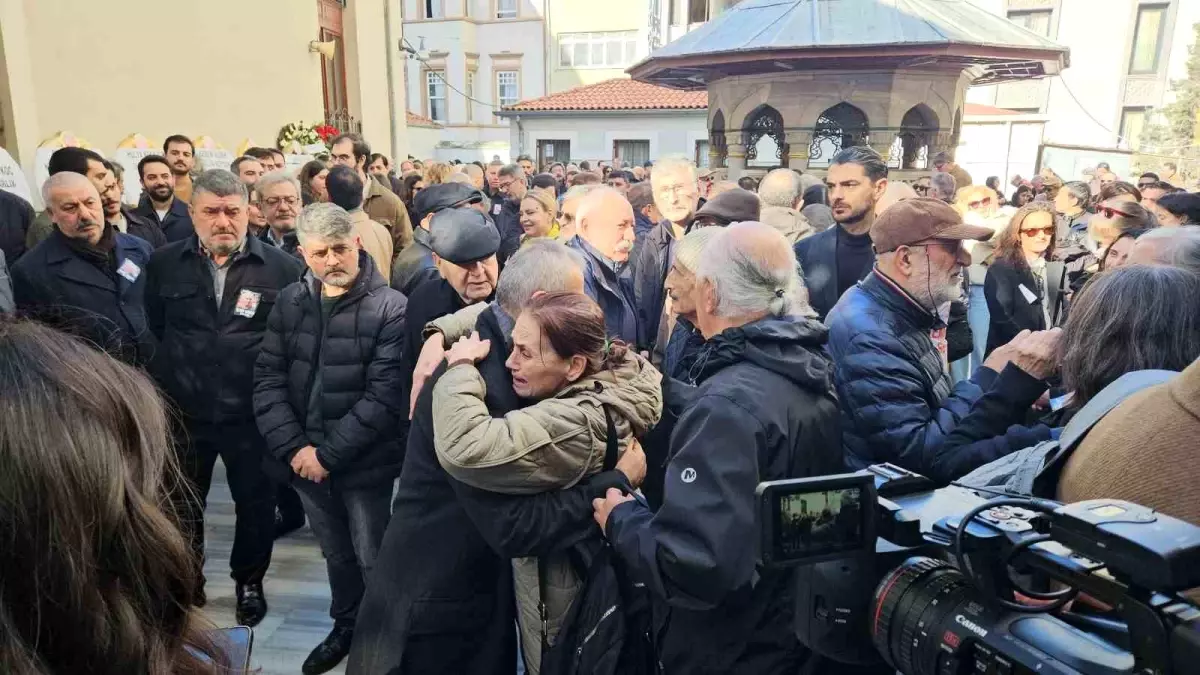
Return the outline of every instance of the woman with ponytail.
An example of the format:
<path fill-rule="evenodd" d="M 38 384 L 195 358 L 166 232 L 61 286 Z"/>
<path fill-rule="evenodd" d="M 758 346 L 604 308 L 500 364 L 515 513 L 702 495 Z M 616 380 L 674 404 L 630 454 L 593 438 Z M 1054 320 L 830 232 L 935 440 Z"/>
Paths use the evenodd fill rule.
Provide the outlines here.
<path fill-rule="evenodd" d="M 492 417 L 486 405 L 484 380 L 475 365 L 494 347 L 476 334 L 459 339 L 446 354 L 448 368 L 433 388 L 434 434 L 438 460 L 450 476 L 468 485 L 499 493 L 530 494 L 566 488 L 602 470 L 612 430 L 619 453 L 624 451 L 659 420 L 662 406 L 661 375 L 646 360 L 622 344 L 607 339 L 604 316 L 599 306 L 585 295 L 559 292 L 535 297 L 518 317 L 512 332 L 512 350 L 506 364 L 512 375 L 514 393 L 531 404 L 501 417 Z M 531 673 L 539 672 L 543 628 L 539 610 L 539 597 L 546 607 L 546 636 L 552 643 L 580 584 L 565 556 L 543 557 L 540 585 L 538 558 L 525 558 L 514 560 L 516 593 L 524 654 Z"/>

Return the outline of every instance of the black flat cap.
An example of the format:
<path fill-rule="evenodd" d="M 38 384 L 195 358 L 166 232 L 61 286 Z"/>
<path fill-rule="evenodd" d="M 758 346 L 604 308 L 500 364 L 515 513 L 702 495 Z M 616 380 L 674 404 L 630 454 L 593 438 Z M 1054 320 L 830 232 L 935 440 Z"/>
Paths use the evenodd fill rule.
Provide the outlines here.
<path fill-rule="evenodd" d="M 482 199 L 482 194 L 471 185 L 454 182 L 430 185 L 418 193 L 414 201 L 414 209 L 419 220 L 423 220 L 426 215 L 440 211 L 447 208 L 462 206 L 473 203 L 479 203 Z"/>
<path fill-rule="evenodd" d="M 436 212 L 430 224 L 430 247 L 437 256 L 456 265 L 463 265 L 490 257 L 498 251 L 501 241 L 499 232 L 479 211 L 469 208 L 451 208 Z"/>

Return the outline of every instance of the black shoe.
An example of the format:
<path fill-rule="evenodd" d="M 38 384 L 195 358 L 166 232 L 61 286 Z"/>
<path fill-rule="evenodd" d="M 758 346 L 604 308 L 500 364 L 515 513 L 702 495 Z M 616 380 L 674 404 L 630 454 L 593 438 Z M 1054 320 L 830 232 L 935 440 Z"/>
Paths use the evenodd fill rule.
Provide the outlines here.
<path fill-rule="evenodd" d="M 261 622 L 267 612 L 267 603 L 261 582 L 236 584 L 236 595 L 237 599 L 236 616 L 238 624 L 252 627 Z"/>
<path fill-rule="evenodd" d="M 305 517 L 303 511 L 295 515 L 289 514 L 285 516 L 278 508 L 275 515 L 275 529 L 274 538 L 277 540 L 301 529 L 305 524 Z"/>
<path fill-rule="evenodd" d="M 326 672 L 336 667 L 350 652 L 354 628 L 335 626 L 330 633 L 310 654 L 302 665 L 302 674 L 307 675 L 318 675 Z"/>

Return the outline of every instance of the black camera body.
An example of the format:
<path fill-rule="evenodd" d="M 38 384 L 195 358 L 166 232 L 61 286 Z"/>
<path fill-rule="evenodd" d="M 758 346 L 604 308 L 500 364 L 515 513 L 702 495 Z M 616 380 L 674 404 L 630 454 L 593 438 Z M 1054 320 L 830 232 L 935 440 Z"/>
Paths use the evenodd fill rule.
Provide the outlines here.
<path fill-rule="evenodd" d="M 837 662 L 861 666 L 886 665 L 907 675 L 959 675 L 1200 673 L 1200 609 L 1177 593 L 1200 586 L 1200 528 L 1140 506 L 1117 500 L 1095 500 L 1068 505 L 1024 497 L 989 499 L 972 490 L 955 486 L 934 490 L 929 480 L 891 465 L 879 465 L 855 474 L 762 483 L 758 490 L 761 559 L 766 566 L 796 566 L 795 626 L 798 638 L 813 651 Z M 1048 612 L 1063 608 L 1079 591 L 1115 609 L 1108 613 Z M 1012 570 L 1067 585 L 1062 591 L 1029 590 L 1012 577 Z"/>

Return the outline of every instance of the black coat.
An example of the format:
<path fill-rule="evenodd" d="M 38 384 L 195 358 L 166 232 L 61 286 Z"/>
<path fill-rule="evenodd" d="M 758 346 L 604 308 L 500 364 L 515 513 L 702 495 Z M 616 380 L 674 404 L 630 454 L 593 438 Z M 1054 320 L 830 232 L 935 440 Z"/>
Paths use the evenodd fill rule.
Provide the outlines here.
<path fill-rule="evenodd" d="M 1043 309 L 1044 293 L 1028 266 L 1018 266 L 1007 260 L 999 259 L 988 267 L 984 285 L 984 291 L 990 318 L 987 340 L 986 353 L 990 354 L 995 348 L 1009 342 L 1022 330 L 1043 330 L 1047 328 Z M 1037 298 L 1031 303 L 1020 290 L 1022 286 Z"/>
<path fill-rule="evenodd" d="M 840 226 L 834 226 L 801 240 L 794 245 L 797 260 L 800 265 L 804 282 L 809 294 L 809 302 L 822 321 L 838 302 L 838 278 L 837 239 Z M 865 278 L 872 270 L 873 260 L 855 275 L 859 279 Z"/>
<path fill-rule="evenodd" d="M 423 331 L 426 324 L 440 317 L 456 312 L 467 305 L 450 283 L 440 278 L 425 282 L 415 288 L 412 294 L 408 294 L 408 303 L 402 366 L 404 391 L 407 402 L 413 379 L 413 373 L 421 350 L 424 344 Z"/>
<path fill-rule="evenodd" d="M 188 205 L 177 198 L 173 198 L 171 205 L 165 217 L 160 220 L 152 202 L 147 194 L 143 194 L 135 213 L 159 225 L 167 241 L 171 243 L 188 239 L 195 233 Z"/>
<path fill-rule="evenodd" d="M 270 227 L 266 227 L 258 236 L 258 239 L 263 242 L 266 246 L 275 248 L 295 258 L 303 263 L 304 261 L 302 252 L 299 249 L 298 235 L 294 232 L 285 233 L 282 245 L 277 247 L 272 237 Z"/>
<path fill-rule="evenodd" d="M 669 270 L 669 250 L 673 240 L 672 224 L 664 220 L 637 241 L 631 262 L 633 281 L 633 292 L 639 328 L 637 342 L 640 349 L 653 350 L 657 338 L 666 295 L 664 284 Z"/>
<path fill-rule="evenodd" d="M 502 266 L 519 248 L 521 237 L 524 232 L 519 222 L 520 216 L 520 206 L 519 201 L 514 201 L 504 196 L 498 213 L 493 208 L 495 226 L 501 237 L 501 243 L 497 255 L 499 261 Z"/>
<path fill-rule="evenodd" d="M 295 477 L 289 465 L 297 450 L 309 445 L 317 446 L 317 458 L 335 483 L 347 487 L 361 487 L 392 482 L 399 474 L 403 455 L 398 424 L 408 413 L 402 385 L 402 357 L 406 300 L 403 295 L 387 287 L 369 255 L 360 251 L 360 273 L 354 285 L 335 302 L 327 322 L 322 326 L 319 282 L 305 278 L 285 288 L 271 313 L 255 368 L 254 409 L 258 427 L 274 460 L 267 463 L 268 471 L 282 482 Z M 317 367 L 320 371 L 319 407 L 324 426 L 322 442 L 313 442 L 305 426 Z"/>
<path fill-rule="evenodd" d="M 148 219 L 129 207 L 122 205 L 121 212 L 126 221 L 128 234 L 138 237 L 148 242 L 154 250 L 167 244 L 167 239 L 162 229 L 155 220 Z"/>
<path fill-rule="evenodd" d="M 35 216 L 32 206 L 22 198 L 0 188 L 0 249 L 4 253 L 7 264 L 11 267 L 26 251 L 26 236 Z"/>
<path fill-rule="evenodd" d="M 890 462 L 945 484 L 996 458 L 1050 438 L 1050 428 L 1014 426 L 1023 422 L 1025 413 L 1045 389 L 1045 385 L 1014 367 L 1001 374 L 982 366 L 968 379 L 953 386 L 930 331 L 945 327 L 937 316 L 921 306 L 878 271 L 846 292 L 828 317 L 829 349 L 835 364 L 835 380 L 843 418 L 843 440 L 848 468 L 856 471 L 872 464 Z M 1000 432 L 983 434 L 969 428 L 954 434 L 985 392 L 999 396 L 1005 404 L 993 407 L 986 429 Z"/>
<path fill-rule="evenodd" d="M 197 238 L 193 237 L 167 245 L 153 254 L 147 268 L 146 301 L 148 324 L 161 343 L 152 370 L 165 393 L 188 418 L 211 424 L 252 423 L 254 416 L 252 400 L 254 367 L 269 317 L 281 290 L 297 280 L 304 267 L 292 257 L 249 236 L 229 268 L 220 305 L 216 299 L 210 264 L 201 252 Z"/>
<path fill-rule="evenodd" d="M 606 472 L 572 488 L 527 496 L 500 495 L 470 487 L 451 479 L 440 466 L 434 450 L 432 392 L 436 381 L 446 369 L 443 365 L 423 387 L 412 420 L 405 459 L 389 524 L 358 614 L 354 642 L 347 669 L 351 675 L 511 675 L 516 669 L 515 601 L 513 597 L 511 558 L 544 554 L 599 534 L 592 519 L 591 500 L 619 482 L 618 472 Z M 482 338 L 490 340 L 494 348 L 478 366 L 487 386 L 485 400 L 492 415 L 501 415 L 519 407 L 508 370 L 504 367 L 506 336 L 492 308 L 482 314 L 476 326 Z"/>
<path fill-rule="evenodd" d="M 414 229 L 413 244 L 397 254 L 391 270 L 391 287 L 409 297 L 423 283 L 432 279 L 441 279 L 433 260 L 433 253 L 429 245 L 431 233 L 419 226 Z M 414 219 L 414 223 L 420 222 Z"/>
<path fill-rule="evenodd" d="M 672 433 L 663 504 L 655 514 L 636 502 L 623 503 L 610 513 L 606 534 L 634 580 L 645 583 L 656 599 L 655 624 L 660 660 L 667 674 L 781 674 L 798 672 L 806 653 L 793 634 L 792 575 L 787 571 L 761 569 L 757 564 L 757 505 L 754 488 L 762 481 L 837 473 L 842 470 L 838 410 L 833 390 L 832 365 L 822 351 L 827 330 L 812 319 L 770 318 L 722 332 L 708 341 L 700 387 Z"/>
<path fill-rule="evenodd" d="M 149 329 L 143 300 L 151 251 L 150 245 L 138 238 L 114 231 L 114 257 L 104 270 L 83 258 L 68 246 L 66 237 L 56 229 L 51 235 L 25 254 L 11 269 L 14 297 L 19 310 L 64 331 L 85 338 L 124 361 L 145 365 L 154 356 L 156 340 Z"/>

